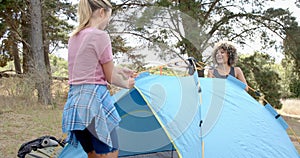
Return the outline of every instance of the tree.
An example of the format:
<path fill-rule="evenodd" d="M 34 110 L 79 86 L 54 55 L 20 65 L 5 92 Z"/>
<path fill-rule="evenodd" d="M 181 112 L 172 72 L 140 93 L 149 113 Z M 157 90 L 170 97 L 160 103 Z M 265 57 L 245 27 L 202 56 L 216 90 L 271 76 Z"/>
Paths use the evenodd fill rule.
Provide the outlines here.
<path fill-rule="evenodd" d="M 296 25 L 293 26 L 295 27 L 290 27 L 286 29 L 287 35 L 284 41 L 285 51 L 284 50 L 285 57 L 286 59 L 284 64 L 286 68 L 288 61 L 288 64 L 292 65 L 292 70 L 288 72 L 289 71 L 285 72 L 288 73 L 288 77 L 290 80 L 290 85 L 289 83 L 290 90 L 293 95 L 290 97 L 296 97 L 300 98 L 300 41 L 300 27 Z"/>
<path fill-rule="evenodd" d="M 8 42 L 6 47 L 1 47 L 3 51 L 1 53 L 6 51 L 5 55 L 8 57 L 4 59 L 13 60 L 13 55 L 12 51 L 7 48 L 12 48 L 11 44 L 15 42 L 18 46 L 18 51 L 17 55 L 21 55 L 21 60 L 19 62 L 15 61 L 15 63 L 20 65 L 21 61 L 23 63 L 22 67 L 23 73 L 27 73 L 32 62 L 31 59 L 33 58 L 29 51 L 30 49 L 30 21 L 30 14 L 28 14 L 30 5 L 29 1 L 11 0 L 3 0 L 0 5 L 1 10 L 0 15 L 0 19 L 1 23 L 0 28 L 0 36 L 2 40 L 7 40 Z M 70 4 L 69 0 L 50 0 L 46 1 L 42 1 L 42 15 L 43 37 L 44 54 L 47 68 L 50 73 L 50 66 L 48 54 L 51 53 L 57 49 L 63 47 L 67 44 L 68 34 L 73 29 L 72 25 L 68 23 L 68 20 L 75 20 L 75 6 Z M 16 71 L 19 66 L 15 64 Z M 1 60 L 1 62 L 6 63 L 6 60 Z"/>
<path fill-rule="evenodd" d="M 39 0 L 30 0 L 31 8 L 30 7 L 31 27 L 31 43 L 30 41 L 31 48 L 30 52 L 31 51 L 33 55 L 33 65 L 31 71 L 33 75 L 33 78 L 35 82 L 38 93 L 38 101 L 47 105 L 51 103 L 51 95 L 50 86 L 51 82 L 49 74 L 47 72 L 45 60 L 44 55 L 43 41 L 42 12 L 42 8 L 41 1 Z"/>
<path fill-rule="evenodd" d="M 240 62 L 237 64 L 243 71 L 248 84 L 251 87 L 258 91 L 262 96 L 265 99 L 273 106 L 276 108 L 280 109 L 282 105 L 280 101 L 281 95 L 281 86 L 279 82 L 280 78 L 278 73 L 276 71 L 272 70 L 272 68 L 274 64 L 274 59 L 272 59 L 269 55 L 260 53 L 256 51 L 253 55 L 246 57 L 244 57 L 240 58 Z M 250 91 L 249 91 L 251 95 L 259 100 L 262 99 L 261 96 L 257 96 L 254 92 Z M 266 104 L 265 100 L 263 104 Z"/>
<path fill-rule="evenodd" d="M 51 71 L 49 57 L 49 53 L 67 43 L 67 37 L 73 27 L 66 20 L 70 19 L 75 20 L 75 6 L 71 5 L 67 0 L 30 1 L 10 0 L 5 0 L 0 4 L 0 8 L 3 9 L 0 13 L 0 21 L 3 22 L 0 26 L 1 39 L 5 42 L 1 45 L 0 60 L 1 66 L 5 66 L 8 61 L 14 60 L 16 73 L 21 73 L 21 62 L 23 63 L 22 68 L 24 74 L 28 74 L 24 77 L 33 77 L 32 80 L 36 82 L 36 88 L 38 91 L 38 101 L 47 104 L 51 103 L 51 95 L 50 91 L 51 77 Z M 19 57 L 20 54 L 22 58 Z"/>
<path fill-rule="evenodd" d="M 0 5 L 1 12 L 0 13 L 0 35 L 2 42 L 1 46 L 0 47 L 1 52 L 0 53 L 0 66 L 2 67 L 6 65 L 8 61 L 14 60 L 16 73 L 21 73 L 20 59 L 18 53 L 18 35 L 16 31 L 18 24 L 17 20 L 18 16 L 15 12 L 16 8 L 15 5 L 19 3 L 13 0 L 6 0 L 0 3 Z M 7 39 L 3 39 L 4 36 L 7 36 Z"/>
<path fill-rule="evenodd" d="M 288 10 L 280 9 L 268 8 L 264 5 L 270 1 L 259 0 L 255 1 L 242 0 L 238 1 L 214 0 L 215 1 L 205 0 L 200 1 L 192 0 L 173 0 L 175 1 L 163 0 L 148 1 L 138 0 L 130 0 L 116 6 L 117 13 L 121 14 L 116 21 L 119 28 L 122 27 L 119 31 L 120 34 L 130 34 L 135 36 L 139 41 L 135 43 L 143 43 L 141 41 L 147 41 L 150 43 L 141 45 L 154 48 L 163 57 L 169 56 L 171 58 L 175 55 L 183 55 L 195 57 L 198 61 L 202 61 L 209 64 L 211 54 L 206 52 L 216 41 L 223 40 L 228 40 L 244 46 L 254 43 L 261 43 L 261 46 L 255 45 L 255 49 L 264 52 L 271 48 L 275 49 L 279 53 L 283 51 L 283 46 L 281 41 L 287 38 L 288 34 L 287 28 L 298 26 L 295 22 L 295 19 Z M 262 68 L 256 75 L 249 72 L 252 76 L 251 84 L 257 88 L 263 91 L 265 96 L 268 97 L 271 103 L 278 107 L 282 106 L 279 104 L 280 93 L 280 86 L 271 87 L 269 80 L 262 76 L 273 77 L 272 81 L 277 81 L 280 79 L 277 73 L 270 69 Z M 250 65 L 257 64 L 268 65 L 268 63 L 261 63 L 254 60 Z M 261 55 L 258 57 L 270 60 L 268 56 Z M 270 92 L 270 89 L 275 90 L 274 94 Z M 255 67 L 252 69 L 259 69 L 259 67 Z M 295 34 L 291 33 L 292 37 Z"/>
<path fill-rule="evenodd" d="M 42 16 L 43 24 L 43 35 L 44 47 L 45 55 L 44 53 L 46 63 L 47 71 L 50 75 L 51 73 L 51 69 L 49 57 L 49 54 L 58 49 L 63 48 L 67 45 L 68 39 L 68 35 L 73 28 L 73 25 L 69 24 L 68 20 L 75 20 L 75 14 L 76 10 L 75 6 L 70 3 L 69 0 L 46 0 L 48 1 L 43 1 L 42 5 L 43 7 L 42 12 L 43 18 Z M 62 15 L 66 16 L 64 17 L 66 18 L 61 18 Z"/>
<path fill-rule="evenodd" d="M 276 39 L 284 39 L 285 35 L 285 29 L 289 24 L 280 17 L 292 17 L 288 10 L 278 9 L 267 9 L 264 4 L 268 2 L 264 0 L 251 1 L 245 0 L 236 1 L 218 0 L 213 1 L 207 0 L 200 1 L 192 0 L 173 0 L 175 1 L 163 0 L 148 1 L 138 0 L 130 0 L 116 6 L 117 13 L 121 14 L 116 21 L 119 27 L 124 26 L 119 32 L 121 34 L 130 34 L 135 36 L 139 39 L 144 39 L 150 42 L 146 46 L 151 46 L 156 49 L 161 46 L 160 51 L 164 57 L 168 55 L 172 57 L 177 54 L 183 54 L 194 57 L 198 60 L 206 62 L 210 56 L 203 53 L 220 39 L 232 41 L 245 46 L 245 41 L 256 41 L 260 40 L 262 44 L 261 48 L 256 49 L 262 51 L 271 47 L 278 49 L 282 47 L 281 43 L 276 41 Z"/>

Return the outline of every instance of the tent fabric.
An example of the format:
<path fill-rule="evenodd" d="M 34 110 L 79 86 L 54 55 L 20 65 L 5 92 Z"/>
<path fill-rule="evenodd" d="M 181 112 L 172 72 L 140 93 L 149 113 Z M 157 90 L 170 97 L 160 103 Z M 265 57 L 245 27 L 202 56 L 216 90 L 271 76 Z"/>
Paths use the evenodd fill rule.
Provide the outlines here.
<path fill-rule="evenodd" d="M 74 147 L 74 146 L 70 144 L 66 144 L 65 146 L 59 155 L 59 157 L 57 158 L 88 158 L 87 154 L 85 152 L 79 142 L 77 146 L 78 147 Z"/>
<path fill-rule="evenodd" d="M 194 76 L 184 77 L 165 76 L 149 75 L 149 76 L 141 78 L 136 81 L 135 89 L 130 91 L 130 93 L 117 101 L 116 106 L 122 119 L 118 131 L 120 146 L 120 155 L 122 155 L 123 151 L 133 151 L 133 154 L 140 153 L 155 152 L 159 151 L 161 147 L 166 147 L 165 150 L 175 149 L 180 157 L 198 157 L 201 155 L 195 155 L 194 151 L 198 151 L 201 147 L 201 142 L 199 122 L 200 118 L 199 105 L 199 99 L 198 91 L 195 84 Z M 143 123 L 137 123 L 138 120 L 142 121 L 150 117 L 155 121 L 146 121 Z M 123 124 L 129 124 L 126 126 Z"/>
<path fill-rule="evenodd" d="M 229 77 L 227 80 L 202 78 L 200 79 L 201 85 L 205 85 L 206 88 L 202 92 L 203 101 L 201 107 L 203 123 L 202 131 L 205 149 L 204 152 L 205 157 L 213 158 L 222 157 L 232 157 L 278 158 L 286 157 L 293 158 L 298 158 L 299 156 L 293 144 L 287 134 L 285 129 L 280 122 L 275 118 L 273 114 L 249 95 L 240 84 L 238 80 L 233 77 Z M 272 108 L 269 105 L 268 108 Z"/>
<path fill-rule="evenodd" d="M 161 127 L 159 123 L 153 114 L 145 101 L 142 97 L 137 90 L 133 89 L 133 90 L 127 93 L 129 94 L 118 100 L 115 105 L 122 119 L 118 128 L 117 131 L 119 141 L 120 151 L 120 156 L 138 155 L 158 152 L 163 151 L 175 150 L 169 140 L 168 137 Z M 155 141 L 158 139 L 159 141 Z"/>
<path fill-rule="evenodd" d="M 233 77 L 228 77 L 227 79 L 209 78 L 199 78 L 194 76 L 182 77 L 142 74 L 136 81 L 135 88 L 128 90 L 122 90 L 114 95 L 116 101 L 115 105 L 122 119 L 117 130 L 120 148 L 120 157 L 128 157 L 135 156 L 146 157 L 153 153 L 150 157 L 161 157 L 157 153 L 173 153 L 163 157 L 204 158 L 243 158 L 247 157 L 264 158 L 280 158 L 284 157 L 295 158 L 299 158 L 297 151 L 286 133 L 286 129 L 283 118 L 277 116 L 270 106 L 263 106 L 254 99 L 244 90 L 245 86 L 243 83 Z M 70 145 L 66 145 L 60 157 L 72 157 L 81 156 L 79 151 L 84 152 L 81 148 L 75 149 Z"/>

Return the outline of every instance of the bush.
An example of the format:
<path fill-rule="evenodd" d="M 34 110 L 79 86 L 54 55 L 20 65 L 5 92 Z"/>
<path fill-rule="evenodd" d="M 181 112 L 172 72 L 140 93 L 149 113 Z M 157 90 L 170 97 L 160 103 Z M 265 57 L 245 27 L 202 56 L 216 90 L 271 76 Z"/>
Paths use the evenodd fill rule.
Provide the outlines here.
<path fill-rule="evenodd" d="M 290 92 L 294 93 L 292 95 L 292 97 L 300 98 L 300 81 L 298 80 L 292 80 L 290 86 Z"/>

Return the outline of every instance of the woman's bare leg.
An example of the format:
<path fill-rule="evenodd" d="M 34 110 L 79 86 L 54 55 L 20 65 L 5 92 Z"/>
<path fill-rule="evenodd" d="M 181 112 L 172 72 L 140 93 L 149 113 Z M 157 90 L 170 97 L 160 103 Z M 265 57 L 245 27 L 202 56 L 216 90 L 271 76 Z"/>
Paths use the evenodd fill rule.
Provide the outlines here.
<path fill-rule="evenodd" d="M 97 158 L 97 155 L 95 151 L 93 149 L 93 151 L 88 153 L 88 158 Z"/>
<path fill-rule="evenodd" d="M 116 150 L 116 151 L 105 154 L 96 154 L 97 157 L 95 158 L 118 158 L 118 150 Z"/>

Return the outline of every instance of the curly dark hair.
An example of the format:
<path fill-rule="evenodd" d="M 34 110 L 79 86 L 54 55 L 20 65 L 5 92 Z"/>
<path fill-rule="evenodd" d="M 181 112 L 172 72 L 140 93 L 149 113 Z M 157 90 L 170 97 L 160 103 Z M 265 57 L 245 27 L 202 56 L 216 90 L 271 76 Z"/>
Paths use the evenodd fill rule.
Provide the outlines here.
<path fill-rule="evenodd" d="M 237 50 L 231 42 L 227 41 L 222 41 L 217 43 L 216 43 L 214 47 L 214 49 L 212 55 L 213 60 L 214 64 L 217 64 L 216 59 L 216 55 L 218 50 L 222 49 L 226 51 L 228 54 L 229 59 L 228 60 L 228 64 L 229 66 L 233 66 L 237 61 L 238 57 L 237 54 Z"/>

